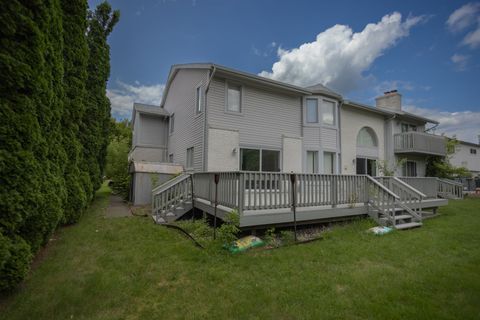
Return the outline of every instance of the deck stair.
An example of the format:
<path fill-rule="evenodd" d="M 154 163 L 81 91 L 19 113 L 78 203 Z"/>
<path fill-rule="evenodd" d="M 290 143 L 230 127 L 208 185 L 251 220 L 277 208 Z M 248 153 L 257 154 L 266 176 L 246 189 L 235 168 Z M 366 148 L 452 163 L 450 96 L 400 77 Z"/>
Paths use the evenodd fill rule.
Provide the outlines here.
<path fill-rule="evenodd" d="M 186 213 L 190 211 L 193 207 L 192 198 L 192 179 L 190 174 L 184 173 L 176 177 L 153 189 L 152 192 L 152 217 L 156 224 L 163 224 L 172 222 L 182 217 Z"/>
<path fill-rule="evenodd" d="M 401 230 L 413 228 L 422 226 L 422 200 L 427 196 L 396 177 L 369 177 L 369 204 L 370 208 L 369 215 L 381 225 L 394 227 L 396 229 Z"/>

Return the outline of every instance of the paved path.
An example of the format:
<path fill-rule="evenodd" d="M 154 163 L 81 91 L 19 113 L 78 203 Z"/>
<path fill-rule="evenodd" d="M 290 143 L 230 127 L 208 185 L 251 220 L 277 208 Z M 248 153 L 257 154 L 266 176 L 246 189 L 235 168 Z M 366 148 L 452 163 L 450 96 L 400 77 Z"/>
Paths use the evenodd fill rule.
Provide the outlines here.
<path fill-rule="evenodd" d="M 109 199 L 109 205 L 106 210 L 106 217 L 108 218 L 127 217 L 131 216 L 130 208 L 129 208 L 127 204 L 124 203 L 121 197 L 115 195 L 111 195 Z"/>

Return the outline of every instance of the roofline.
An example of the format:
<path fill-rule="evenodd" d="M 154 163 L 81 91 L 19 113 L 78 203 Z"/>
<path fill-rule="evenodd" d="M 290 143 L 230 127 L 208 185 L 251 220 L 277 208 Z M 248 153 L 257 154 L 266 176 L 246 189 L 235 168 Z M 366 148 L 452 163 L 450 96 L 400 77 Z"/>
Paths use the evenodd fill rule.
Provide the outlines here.
<path fill-rule="evenodd" d="M 279 81 L 274 80 L 238 70 L 229 68 L 224 66 L 212 63 L 191 63 L 187 64 L 178 64 L 172 65 L 169 74 L 160 106 L 160 107 L 164 107 L 166 97 L 172 82 L 175 77 L 177 73 L 181 69 L 215 69 L 217 73 L 219 71 L 231 75 L 272 87 L 281 89 L 298 94 L 303 95 L 310 95 L 313 93 L 311 91 L 304 88 Z"/>
<path fill-rule="evenodd" d="M 420 116 L 407 112 L 403 111 L 403 113 L 399 113 L 396 115 L 403 117 L 412 118 L 410 119 L 420 120 L 429 123 L 437 124 L 438 126 L 439 122 L 438 121 Z"/>
<path fill-rule="evenodd" d="M 141 110 L 137 109 L 137 106 L 150 106 L 159 109 L 160 107 L 156 105 L 152 105 L 141 103 L 135 102 L 133 103 L 132 114 L 132 124 L 134 123 L 135 119 L 136 112 L 143 113 L 141 114 L 146 114 L 155 116 L 164 117 L 169 117 L 169 115 L 156 113 L 157 112 L 151 112 L 148 110 Z M 161 111 L 164 112 L 169 113 L 164 109 Z"/>
<path fill-rule="evenodd" d="M 480 147 L 480 144 L 475 143 L 462 140 L 460 140 L 456 139 L 460 144 L 464 144 L 469 146 Z M 447 138 L 452 139 L 454 139 L 454 138 L 447 137 Z"/>
<path fill-rule="evenodd" d="M 343 103 L 343 105 L 347 105 L 358 108 L 362 110 L 363 110 L 379 114 L 391 116 L 395 116 L 393 115 L 397 114 L 391 111 L 378 108 L 370 106 L 360 103 L 348 100 L 344 100 Z"/>

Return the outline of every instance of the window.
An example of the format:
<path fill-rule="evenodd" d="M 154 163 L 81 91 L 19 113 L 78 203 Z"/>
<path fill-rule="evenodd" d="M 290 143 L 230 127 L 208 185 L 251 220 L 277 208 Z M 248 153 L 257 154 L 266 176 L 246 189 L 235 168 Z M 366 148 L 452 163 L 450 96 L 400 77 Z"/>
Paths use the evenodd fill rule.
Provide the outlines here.
<path fill-rule="evenodd" d="M 416 162 L 414 161 L 406 161 L 406 162 L 403 166 L 402 171 L 402 175 L 408 177 L 416 177 L 417 175 L 417 171 Z"/>
<path fill-rule="evenodd" d="M 193 168 L 194 164 L 194 148 L 192 147 L 190 148 L 188 148 L 186 154 L 186 167 L 189 168 Z"/>
<path fill-rule="evenodd" d="M 401 131 L 402 133 L 405 132 L 417 131 L 417 126 L 404 123 L 402 123 L 401 126 Z"/>
<path fill-rule="evenodd" d="M 169 132 L 171 135 L 174 131 L 174 115 L 173 113 L 170 117 L 169 122 Z"/>
<path fill-rule="evenodd" d="M 477 154 L 477 150 L 472 148 L 470 150 L 470 154 L 472 154 L 476 155 Z"/>
<path fill-rule="evenodd" d="M 331 125 L 335 125 L 335 103 L 333 102 L 324 100 L 322 106 L 322 123 L 324 124 Z"/>
<path fill-rule="evenodd" d="M 318 173 L 318 151 L 307 151 L 307 173 Z"/>
<path fill-rule="evenodd" d="M 261 169 L 262 171 L 273 172 L 279 172 L 280 170 L 280 153 L 279 151 L 271 150 L 262 150 L 261 152 L 261 156 L 262 160 Z"/>
<path fill-rule="evenodd" d="M 173 163 L 174 162 L 173 159 L 173 154 L 169 154 L 168 159 L 169 163 Z"/>
<path fill-rule="evenodd" d="M 240 166 L 241 170 L 246 171 L 257 171 L 276 172 L 280 172 L 280 151 L 273 150 L 251 149 L 242 148 L 240 151 Z"/>
<path fill-rule="evenodd" d="M 324 173 L 327 174 L 334 174 L 335 168 L 335 153 L 331 152 L 324 152 Z"/>
<path fill-rule="evenodd" d="M 359 131 L 359 132 L 357 136 L 357 146 L 364 147 L 376 147 L 377 145 L 377 141 L 376 136 L 374 132 L 371 128 L 365 127 Z"/>
<path fill-rule="evenodd" d="M 239 113 L 241 112 L 241 105 L 242 101 L 241 96 L 241 86 L 234 85 L 230 84 L 228 84 L 227 91 L 227 103 L 226 110 L 230 112 L 234 112 Z"/>
<path fill-rule="evenodd" d="M 307 123 L 318 123 L 318 100 L 316 99 L 306 99 L 307 110 L 306 119 Z"/>
<path fill-rule="evenodd" d="M 377 172 L 376 167 L 376 161 L 375 159 L 361 158 L 357 157 L 356 160 L 356 174 L 367 174 L 371 176 L 376 176 Z"/>
<path fill-rule="evenodd" d="M 196 88 L 196 113 L 198 114 L 202 112 L 202 98 L 203 100 L 202 87 L 200 86 Z"/>

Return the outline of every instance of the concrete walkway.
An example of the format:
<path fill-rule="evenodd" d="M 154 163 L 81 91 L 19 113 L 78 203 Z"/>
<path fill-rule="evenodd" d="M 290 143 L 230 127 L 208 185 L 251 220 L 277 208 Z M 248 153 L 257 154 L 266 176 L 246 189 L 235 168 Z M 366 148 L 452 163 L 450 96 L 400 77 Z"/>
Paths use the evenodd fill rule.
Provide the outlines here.
<path fill-rule="evenodd" d="M 109 205 L 106 210 L 106 217 L 109 218 L 127 217 L 131 216 L 130 208 L 129 208 L 127 204 L 125 204 L 120 196 L 112 195 L 110 195 L 109 201 Z"/>

